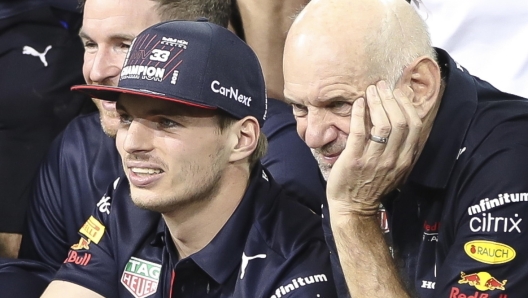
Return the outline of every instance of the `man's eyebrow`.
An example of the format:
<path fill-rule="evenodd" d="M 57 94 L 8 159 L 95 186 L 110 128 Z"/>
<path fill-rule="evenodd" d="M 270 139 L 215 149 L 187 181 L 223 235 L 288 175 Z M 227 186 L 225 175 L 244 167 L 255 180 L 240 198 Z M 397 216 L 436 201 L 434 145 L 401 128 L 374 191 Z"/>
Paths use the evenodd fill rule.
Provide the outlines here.
<path fill-rule="evenodd" d="M 285 96 L 284 97 L 284 102 L 289 105 L 297 104 L 297 102 Z"/>
<path fill-rule="evenodd" d="M 108 39 L 113 40 L 127 40 L 132 41 L 135 37 L 134 35 L 130 34 L 126 34 L 122 33 L 124 34 L 114 34 L 107 37 Z M 79 34 L 80 38 L 90 40 L 92 40 L 92 38 L 85 32 L 81 30 Z"/>
<path fill-rule="evenodd" d="M 79 33 L 79 37 L 82 39 L 86 39 L 91 40 L 91 39 L 88 34 L 86 34 L 81 28 L 81 31 Z"/>

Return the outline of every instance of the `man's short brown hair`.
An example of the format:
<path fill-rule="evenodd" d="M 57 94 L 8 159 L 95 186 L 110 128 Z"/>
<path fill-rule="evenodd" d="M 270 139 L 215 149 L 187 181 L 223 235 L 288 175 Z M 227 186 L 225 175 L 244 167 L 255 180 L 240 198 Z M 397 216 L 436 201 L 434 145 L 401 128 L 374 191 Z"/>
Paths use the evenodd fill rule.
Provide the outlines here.
<path fill-rule="evenodd" d="M 152 1 L 157 2 L 157 8 L 161 21 L 178 20 L 195 20 L 200 17 L 206 17 L 210 22 L 221 26 L 227 28 L 231 12 L 231 0 L 149 0 Z"/>
<path fill-rule="evenodd" d="M 227 28 L 230 16 L 231 16 L 231 0 L 144 0 L 147 1 L 152 1 L 157 3 L 157 13 L 162 21 L 179 20 L 195 20 L 198 18 L 203 17 L 207 18 L 210 22 Z M 80 7 L 83 8 L 85 3 L 88 0 L 79 0 Z"/>

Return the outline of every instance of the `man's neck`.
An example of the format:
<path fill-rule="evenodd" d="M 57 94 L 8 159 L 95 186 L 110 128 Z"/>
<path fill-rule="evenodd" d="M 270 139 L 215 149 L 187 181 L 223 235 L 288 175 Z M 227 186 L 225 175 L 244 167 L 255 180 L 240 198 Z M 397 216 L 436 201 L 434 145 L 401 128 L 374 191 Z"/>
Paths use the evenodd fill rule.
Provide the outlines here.
<path fill-rule="evenodd" d="M 235 169 L 229 173 L 225 172 L 219 182 L 219 186 L 218 190 L 213 197 L 197 201 L 196 203 L 187 205 L 172 212 L 162 214 L 171 236 L 179 255 L 180 260 L 199 251 L 205 247 L 219 232 L 237 208 L 244 195 L 249 182 L 249 173 Z M 230 179 L 233 177 L 237 177 L 237 179 Z"/>

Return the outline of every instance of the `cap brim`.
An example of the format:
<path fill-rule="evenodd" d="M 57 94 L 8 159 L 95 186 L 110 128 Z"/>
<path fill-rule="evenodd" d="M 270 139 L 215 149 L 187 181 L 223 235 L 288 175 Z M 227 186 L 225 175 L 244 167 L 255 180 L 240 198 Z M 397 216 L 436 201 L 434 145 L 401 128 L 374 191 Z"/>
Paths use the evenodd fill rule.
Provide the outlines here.
<path fill-rule="evenodd" d="M 109 86 L 97 85 L 76 85 L 70 88 L 72 91 L 76 91 L 84 93 L 93 98 L 109 101 L 118 101 L 119 95 L 124 94 L 138 95 L 157 99 L 161 99 L 196 107 L 208 109 L 217 109 L 217 107 L 207 105 L 194 102 L 188 100 L 171 97 L 163 94 L 157 93 L 147 90 L 141 90 L 126 88 Z"/>

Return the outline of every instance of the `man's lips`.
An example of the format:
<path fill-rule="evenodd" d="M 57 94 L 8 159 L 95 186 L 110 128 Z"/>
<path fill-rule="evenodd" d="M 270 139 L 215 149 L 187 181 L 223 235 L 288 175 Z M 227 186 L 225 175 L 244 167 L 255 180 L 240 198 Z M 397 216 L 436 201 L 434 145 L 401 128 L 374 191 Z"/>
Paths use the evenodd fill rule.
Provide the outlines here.
<path fill-rule="evenodd" d="M 146 187 L 153 184 L 162 178 L 165 172 L 157 165 L 149 163 L 137 162 L 127 162 L 127 167 L 128 177 L 131 184 L 137 187 Z"/>
<path fill-rule="evenodd" d="M 339 157 L 341 153 L 341 152 L 337 153 L 333 153 L 331 154 L 325 153 L 318 153 L 321 157 L 322 155 L 323 160 L 331 165 L 335 163 L 335 162 Z"/>

